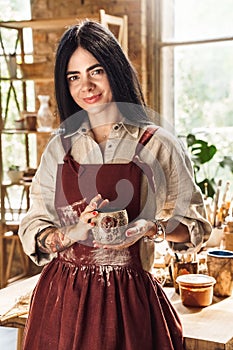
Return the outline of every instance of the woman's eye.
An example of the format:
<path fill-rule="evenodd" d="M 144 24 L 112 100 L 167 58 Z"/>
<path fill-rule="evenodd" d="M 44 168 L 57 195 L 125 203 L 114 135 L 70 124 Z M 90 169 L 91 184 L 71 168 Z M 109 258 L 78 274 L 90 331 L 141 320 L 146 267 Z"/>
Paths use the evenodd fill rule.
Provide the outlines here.
<path fill-rule="evenodd" d="M 73 76 L 68 76 L 67 78 L 69 82 L 71 82 L 75 81 L 79 79 L 79 76 L 77 75 L 71 75 Z"/>
<path fill-rule="evenodd" d="M 90 72 L 90 74 L 93 78 L 95 76 L 102 75 L 104 73 L 104 69 L 103 68 L 100 68 L 96 69 Z"/>

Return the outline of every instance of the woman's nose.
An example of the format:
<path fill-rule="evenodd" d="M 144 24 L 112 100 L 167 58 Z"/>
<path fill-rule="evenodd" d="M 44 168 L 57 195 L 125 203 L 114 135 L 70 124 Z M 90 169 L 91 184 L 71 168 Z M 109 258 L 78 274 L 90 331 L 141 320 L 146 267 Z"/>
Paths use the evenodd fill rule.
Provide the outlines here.
<path fill-rule="evenodd" d="M 81 82 L 81 91 L 83 92 L 87 91 L 91 91 L 94 87 L 94 86 L 93 82 L 89 81 L 91 80 L 87 78 L 83 78 Z"/>

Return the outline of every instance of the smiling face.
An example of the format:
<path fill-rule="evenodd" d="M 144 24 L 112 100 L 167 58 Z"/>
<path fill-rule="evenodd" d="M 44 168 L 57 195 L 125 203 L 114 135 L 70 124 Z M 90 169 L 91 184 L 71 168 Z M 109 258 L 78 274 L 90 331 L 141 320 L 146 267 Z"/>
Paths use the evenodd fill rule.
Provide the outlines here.
<path fill-rule="evenodd" d="M 67 79 L 69 87 L 70 93 L 74 100 L 81 108 L 85 110 L 89 110 L 95 107 L 106 104 L 110 103 L 113 99 L 111 90 L 107 75 L 105 71 L 101 65 L 91 53 L 79 46 L 74 52 L 71 57 L 68 64 L 67 69 Z"/>

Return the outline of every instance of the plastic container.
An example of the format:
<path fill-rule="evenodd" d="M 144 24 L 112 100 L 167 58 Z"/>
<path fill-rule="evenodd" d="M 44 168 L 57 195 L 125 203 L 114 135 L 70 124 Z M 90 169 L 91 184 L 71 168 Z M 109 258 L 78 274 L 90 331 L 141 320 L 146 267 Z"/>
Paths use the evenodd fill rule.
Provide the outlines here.
<path fill-rule="evenodd" d="M 177 276 L 177 282 L 179 286 L 179 289 L 182 303 L 186 306 L 199 307 L 204 307 L 209 305 L 212 303 L 213 295 L 213 287 L 216 282 L 215 278 L 207 275 L 201 274 L 189 274 L 185 275 Z"/>

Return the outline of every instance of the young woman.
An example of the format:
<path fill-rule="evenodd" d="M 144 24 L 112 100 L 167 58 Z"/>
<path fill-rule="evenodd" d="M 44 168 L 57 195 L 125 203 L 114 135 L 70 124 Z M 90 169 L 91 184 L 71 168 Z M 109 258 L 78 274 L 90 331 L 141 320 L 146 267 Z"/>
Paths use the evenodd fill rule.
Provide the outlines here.
<path fill-rule="evenodd" d="M 28 322 L 25 330 L 24 349 L 90 350 L 179 350 L 183 349 L 182 328 L 178 317 L 158 282 L 149 271 L 153 263 L 154 242 L 160 234 L 164 235 L 173 249 L 197 251 L 202 243 L 203 234 L 211 229 L 206 219 L 202 196 L 194 182 L 189 158 L 180 143 L 170 134 L 150 121 L 136 73 L 111 32 L 95 22 L 86 21 L 67 30 L 62 37 L 57 50 L 55 69 L 55 86 L 57 103 L 61 121 L 61 134 L 52 138 L 45 151 L 31 187 L 31 207 L 21 224 L 20 235 L 25 251 L 36 264 L 45 266 L 33 294 Z M 129 224 L 124 231 L 125 239 L 119 244 L 103 245 L 93 239 L 92 230 L 95 224 L 93 219 L 98 217 L 99 209 L 111 207 L 127 209 Z"/>

